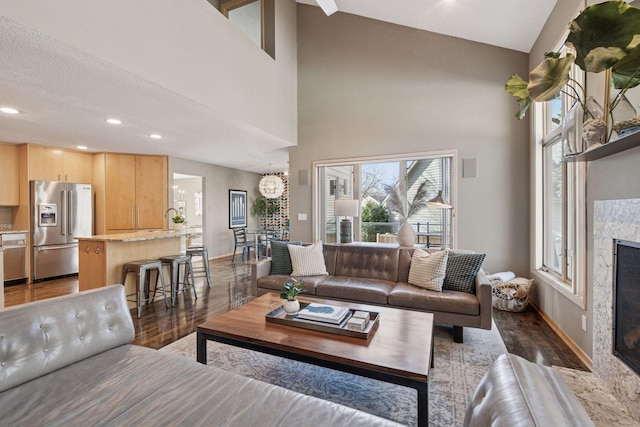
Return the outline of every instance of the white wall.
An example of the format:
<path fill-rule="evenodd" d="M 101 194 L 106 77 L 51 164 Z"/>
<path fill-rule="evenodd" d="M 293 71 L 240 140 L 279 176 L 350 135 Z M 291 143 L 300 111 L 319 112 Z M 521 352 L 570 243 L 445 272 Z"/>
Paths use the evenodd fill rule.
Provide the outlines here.
<path fill-rule="evenodd" d="M 205 0 L 123 0 L 101 1 L 58 0 L 54 2 L 30 0 L 0 0 L 0 7 L 3 16 L 104 60 L 242 122 L 248 123 L 292 143 L 297 140 L 297 94 L 295 20 L 296 8 L 294 0 L 277 0 L 276 5 L 276 61 L 257 47 L 219 12 Z"/>
<path fill-rule="evenodd" d="M 234 243 L 233 234 L 229 227 L 228 191 L 231 189 L 236 190 L 244 190 L 248 192 L 248 229 L 258 229 L 257 218 L 251 216 L 250 207 L 255 199 L 259 196 L 258 185 L 261 176 L 257 174 L 173 157 L 169 157 L 169 200 L 171 205 L 173 198 L 173 173 L 179 173 L 203 177 L 203 210 L 202 223 L 205 233 L 202 241 L 207 245 L 210 258 L 220 257 L 233 253 Z"/>
<path fill-rule="evenodd" d="M 311 170 L 313 160 L 458 149 L 458 173 L 463 159 L 477 158 L 478 173 L 476 178 L 458 178 L 456 214 L 458 223 L 458 246 L 486 253 L 485 269 L 492 272 L 512 270 L 524 275 L 528 270 L 529 244 L 529 185 L 528 122 L 515 120 L 516 103 L 504 90 L 504 84 L 512 73 L 527 74 L 528 58 L 526 54 L 337 12 L 328 18 L 316 7 L 298 5 L 299 146 L 290 148 L 292 238 L 309 241 L 312 237 L 311 185 L 301 186 L 298 179 L 298 170 Z M 297 221 L 298 213 L 308 213 L 309 222 Z"/>

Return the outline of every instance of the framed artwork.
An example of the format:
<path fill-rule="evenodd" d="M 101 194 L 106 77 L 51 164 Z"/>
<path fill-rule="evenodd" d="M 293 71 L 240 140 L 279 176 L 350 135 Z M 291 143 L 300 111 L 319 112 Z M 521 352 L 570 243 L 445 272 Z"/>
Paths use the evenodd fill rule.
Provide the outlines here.
<path fill-rule="evenodd" d="M 238 228 L 243 228 L 247 226 L 247 191 L 237 190 L 229 190 L 229 229 Z"/>

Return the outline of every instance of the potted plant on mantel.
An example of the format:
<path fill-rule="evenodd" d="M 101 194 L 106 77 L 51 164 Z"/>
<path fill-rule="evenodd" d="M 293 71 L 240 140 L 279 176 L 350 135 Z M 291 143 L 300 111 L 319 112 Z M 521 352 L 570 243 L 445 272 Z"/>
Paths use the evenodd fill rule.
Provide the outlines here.
<path fill-rule="evenodd" d="M 399 246 L 414 246 L 416 239 L 416 235 L 412 227 L 408 222 L 409 218 L 423 208 L 428 206 L 429 197 L 428 196 L 428 186 L 432 183 L 426 179 L 418 188 L 416 194 L 411 203 L 408 202 L 404 194 L 402 194 L 398 186 L 385 186 L 388 193 L 386 203 L 388 208 L 392 211 L 398 214 L 401 224 L 397 236 Z"/>
<path fill-rule="evenodd" d="M 616 0 L 593 5 L 587 8 L 574 20 L 569 23 L 569 35 L 563 44 L 575 51 L 575 55 L 569 53 L 562 58 L 559 52 L 546 52 L 544 61 L 533 69 L 529 75 L 529 83 L 516 74 L 510 77 L 505 86 L 505 90 L 517 98 L 519 107 L 516 117 L 520 120 L 524 117 L 532 102 L 547 102 L 564 93 L 574 101 L 574 106 L 581 110 L 582 116 L 578 116 L 575 124 L 576 142 L 582 139 L 583 123 L 602 127 L 604 122 L 598 123 L 597 112 L 587 104 L 593 100 L 586 96 L 584 88 L 570 77 L 571 64 L 575 63 L 586 72 L 598 73 L 609 70 L 611 74 L 611 85 L 620 92 L 610 101 L 609 112 L 612 118 L 614 109 L 626 101 L 625 91 L 640 84 L 640 44 L 636 38 L 640 33 L 640 10 L 620 0 Z M 640 125 L 640 120 L 634 119 L 613 125 L 618 133 L 627 128 Z M 571 81 L 572 85 L 566 85 Z"/>

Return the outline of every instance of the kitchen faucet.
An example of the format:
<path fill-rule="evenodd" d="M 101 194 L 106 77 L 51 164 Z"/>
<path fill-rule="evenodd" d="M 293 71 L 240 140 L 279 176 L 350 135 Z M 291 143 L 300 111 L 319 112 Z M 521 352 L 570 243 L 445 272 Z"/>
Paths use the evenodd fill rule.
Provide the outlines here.
<path fill-rule="evenodd" d="M 172 207 L 168 209 L 167 210 L 164 215 L 166 218 L 167 216 L 167 215 L 170 211 L 174 211 L 176 215 L 179 215 L 179 212 L 174 208 Z"/>

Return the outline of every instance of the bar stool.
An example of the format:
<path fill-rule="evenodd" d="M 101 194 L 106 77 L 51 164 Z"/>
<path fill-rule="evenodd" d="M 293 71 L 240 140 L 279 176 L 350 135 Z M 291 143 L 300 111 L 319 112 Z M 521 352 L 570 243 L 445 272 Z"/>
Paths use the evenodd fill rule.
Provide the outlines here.
<path fill-rule="evenodd" d="M 141 308 L 143 300 L 148 303 L 149 299 L 150 273 L 153 269 L 157 271 L 155 286 L 157 289 L 157 281 L 159 277 L 161 281 L 163 295 L 166 307 L 168 310 L 169 306 L 166 294 L 165 283 L 162 268 L 162 263 L 158 260 L 140 260 L 129 262 L 123 266 L 121 281 L 124 287 L 128 273 L 132 272 L 136 273 L 136 296 L 137 318 L 140 318 L 141 314 Z M 154 289 L 154 296 L 152 302 L 155 298 L 155 288 Z"/>
<path fill-rule="evenodd" d="M 210 273 L 208 256 L 208 252 L 206 246 L 196 246 L 187 248 L 186 254 L 191 258 L 198 256 L 202 257 L 203 263 L 203 267 L 199 267 L 195 269 L 191 269 L 195 276 L 192 277 L 203 277 L 203 273 L 206 278 L 208 287 L 210 287 Z"/>
<path fill-rule="evenodd" d="M 190 288 L 192 288 L 195 299 L 197 299 L 193 269 L 190 256 L 186 255 L 172 255 L 166 256 L 160 258 L 161 263 L 168 265 L 171 277 L 172 306 L 175 306 L 180 284 L 180 266 L 184 264 L 184 272 L 182 284 L 183 286 L 183 291 Z M 191 276 L 191 283 L 189 283 L 189 276 Z"/>

